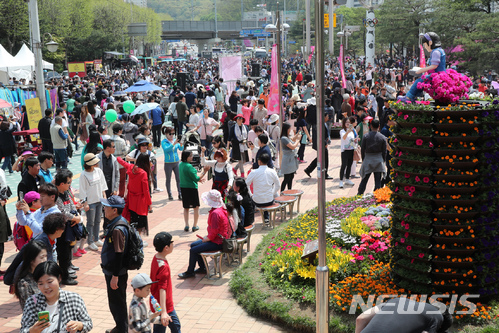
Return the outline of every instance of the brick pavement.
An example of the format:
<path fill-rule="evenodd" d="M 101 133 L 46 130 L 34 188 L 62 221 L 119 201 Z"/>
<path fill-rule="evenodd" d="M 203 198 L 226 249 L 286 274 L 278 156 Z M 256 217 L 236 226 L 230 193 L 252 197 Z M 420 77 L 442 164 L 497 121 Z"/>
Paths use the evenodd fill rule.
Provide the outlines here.
<path fill-rule="evenodd" d="M 228 268 L 225 264 L 223 278 L 216 281 L 209 280 L 200 276 L 185 280 L 178 279 L 177 275 L 187 269 L 189 244 L 197 239 L 195 233 L 183 231 L 184 224 L 181 201 L 168 201 L 166 191 L 153 195 L 153 213 L 149 215 L 150 235 L 144 238 L 150 245 L 145 250 L 145 262 L 140 272 L 149 273 L 151 260 L 155 252 L 152 246 L 153 235 L 161 231 L 167 231 L 180 237 L 176 243 L 172 254 L 168 256 L 173 279 L 173 294 L 176 312 L 179 316 L 183 332 L 225 332 L 229 331 L 244 332 L 287 332 L 286 328 L 270 322 L 250 316 L 239 306 L 230 294 L 228 284 L 233 268 Z M 114 322 L 109 311 L 104 277 L 100 267 L 100 254 L 88 250 L 88 254 L 74 260 L 74 264 L 80 268 L 78 275 L 79 286 L 68 286 L 63 288 L 79 293 L 83 297 L 94 325 L 93 332 L 103 333 L 106 329 L 114 327 Z M 330 163 L 329 173 L 335 179 L 326 181 L 326 199 L 330 200 L 343 196 L 351 196 L 356 194 L 360 178 L 353 179 L 355 186 L 347 186 L 343 189 L 338 188 L 340 163 L 339 138 L 333 141 L 329 151 Z M 17 299 L 8 293 L 8 287 L 0 283 L 0 333 L 20 331 L 21 310 Z M 308 164 L 301 164 L 294 181 L 293 188 L 305 191 L 301 199 L 300 210 L 302 212 L 317 206 L 317 179 L 307 177 L 303 171 Z M 255 219 L 256 227 L 252 235 L 251 252 L 255 249 L 266 231 L 262 226 L 261 218 L 258 214 Z M 206 232 L 208 208 L 202 203 L 199 222 L 200 229 L 197 233 L 203 236 Z M 16 254 L 13 242 L 5 243 L 6 250 L 2 267 L 4 270 Z M 159 162 L 158 179 L 160 187 L 164 188 L 164 179 L 163 164 Z M 316 152 L 307 146 L 305 160 L 312 161 Z M 209 190 L 212 181 L 200 184 L 199 193 Z M 372 176 L 366 192 L 372 191 L 373 183 Z M 128 276 L 130 281 L 139 271 L 131 271 Z M 130 301 L 133 291 L 130 285 L 127 290 Z M 193 217 L 191 213 L 190 221 L 191 227 Z M 175 192 L 173 197 L 178 197 Z M 360 170 L 359 164 L 356 170 Z"/>

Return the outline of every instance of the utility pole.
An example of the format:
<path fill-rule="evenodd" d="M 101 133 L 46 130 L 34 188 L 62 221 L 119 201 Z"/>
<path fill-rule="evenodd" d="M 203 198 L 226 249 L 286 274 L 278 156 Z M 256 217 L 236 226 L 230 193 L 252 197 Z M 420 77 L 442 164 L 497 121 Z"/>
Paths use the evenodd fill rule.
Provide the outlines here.
<path fill-rule="evenodd" d="M 218 39 L 218 30 L 217 13 L 217 0 L 214 0 L 215 19 L 215 38 Z"/>
<path fill-rule="evenodd" d="M 40 102 L 40 107 L 43 113 L 48 106 L 46 99 L 43 71 L 42 44 L 40 33 L 39 22 L 38 9 L 37 0 L 29 0 L 28 8 L 32 32 L 32 48 L 35 58 L 36 87 L 37 92 L 37 96 Z"/>
<path fill-rule="evenodd" d="M 311 47 L 311 41 L 310 37 L 311 33 L 311 12 L 310 1 L 312 0 L 306 0 L 306 45 L 305 56 L 308 57 L 310 53 Z"/>
<path fill-rule="evenodd" d="M 323 138 L 325 133 L 324 114 L 324 100 L 325 96 L 324 79 L 324 7 L 323 0 L 315 0 L 315 20 L 316 46 L 315 50 L 316 58 L 315 64 L 316 72 L 317 123 L 317 130 L 318 134 L 317 145 L 318 201 L 318 253 L 319 263 L 316 269 L 316 333 L 328 333 L 329 311 L 329 291 L 328 287 L 329 281 L 329 272 L 326 259 L 326 238 L 325 231 L 326 227 L 325 208 L 326 195 L 325 188 L 325 177 L 327 173 L 324 163 L 326 151 Z"/>
<path fill-rule="evenodd" d="M 331 56 L 334 56 L 334 7 L 334 2 L 333 0 L 329 0 L 329 6 L 328 4 L 329 14 L 329 52 Z"/>

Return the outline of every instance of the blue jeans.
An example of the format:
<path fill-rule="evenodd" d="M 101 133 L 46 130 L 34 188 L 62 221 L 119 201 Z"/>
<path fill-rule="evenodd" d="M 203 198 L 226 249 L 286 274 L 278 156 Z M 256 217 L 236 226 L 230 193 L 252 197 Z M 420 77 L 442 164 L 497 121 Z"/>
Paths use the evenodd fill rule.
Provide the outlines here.
<path fill-rule="evenodd" d="M 54 149 L 54 156 L 56 167 L 56 169 L 67 169 L 68 156 L 67 155 L 67 151 L 64 147 L 64 149 Z"/>
<path fill-rule="evenodd" d="M 90 209 L 86 212 L 87 222 L 86 226 L 88 231 L 88 236 L 87 241 L 89 245 L 99 240 L 100 225 L 102 213 L 102 205 L 100 201 L 95 203 L 89 204 Z"/>
<path fill-rule="evenodd" d="M 407 98 L 411 100 L 413 100 L 418 97 L 422 95 L 423 91 L 423 89 L 418 89 L 417 86 L 418 83 L 423 82 L 425 78 L 431 76 L 429 75 L 426 76 L 422 75 L 421 77 L 416 80 L 415 81 L 408 93 L 406 95 Z"/>
<path fill-rule="evenodd" d="M 4 162 L 2 166 L 3 171 L 4 170 L 8 169 L 10 173 L 13 173 L 12 165 L 11 160 L 11 156 L 9 155 L 7 156 L 5 156 Z"/>
<path fill-rule="evenodd" d="M 221 250 L 222 248 L 222 244 L 217 244 L 210 241 L 202 243 L 202 240 L 198 240 L 190 244 L 190 248 L 189 265 L 187 271 L 189 273 L 193 273 L 195 269 L 196 263 L 198 263 L 200 269 L 206 269 L 204 262 L 200 254 L 201 253 L 205 252 Z"/>
<path fill-rule="evenodd" d="M 186 126 L 186 124 L 187 122 L 178 121 L 178 129 L 177 136 L 179 136 L 183 134 L 183 131 Z"/>
<path fill-rule="evenodd" d="M 205 149 L 206 147 L 205 156 L 209 156 L 210 151 L 212 146 L 212 144 L 211 140 L 201 139 L 201 145 L 205 147 Z"/>
<path fill-rule="evenodd" d="M 171 317 L 171 322 L 169 322 L 168 326 L 170 329 L 171 333 L 181 333 L 181 325 L 178 317 L 175 310 L 167 314 Z M 153 327 L 153 333 L 165 333 L 166 331 L 166 327 L 162 325 L 158 324 L 154 324 Z"/>

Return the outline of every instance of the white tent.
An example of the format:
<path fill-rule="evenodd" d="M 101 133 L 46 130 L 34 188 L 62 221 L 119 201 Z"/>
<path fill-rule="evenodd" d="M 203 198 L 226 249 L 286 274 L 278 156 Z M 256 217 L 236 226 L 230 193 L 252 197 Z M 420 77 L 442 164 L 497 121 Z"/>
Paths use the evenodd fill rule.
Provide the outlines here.
<path fill-rule="evenodd" d="M 21 49 L 14 58 L 12 55 L 10 55 L 0 44 L 0 70 L 8 72 L 9 77 L 15 77 L 16 79 L 20 79 L 24 78 L 28 81 L 33 78 L 33 74 L 35 70 L 35 56 L 24 43 Z M 43 68 L 52 70 L 54 65 L 43 60 Z"/>

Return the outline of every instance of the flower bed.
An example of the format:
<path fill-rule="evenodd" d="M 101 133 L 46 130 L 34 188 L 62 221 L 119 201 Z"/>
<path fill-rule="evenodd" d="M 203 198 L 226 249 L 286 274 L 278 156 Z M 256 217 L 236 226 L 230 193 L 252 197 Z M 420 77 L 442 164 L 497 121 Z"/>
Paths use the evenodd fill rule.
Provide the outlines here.
<path fill-rule="evenodd" d="M 436 107 L 395 103 L 392 107 L 397 110 L 393 118 L 400 124 L 394 127 L 392 169 L 393 211 L 391 232 L 392 236 L 391 261 L 395 283 L 400 287 L 419 292 L 450 292 L 457 288 L 459 292 L 478 293 L 484 300 L 499 294 L 499 253 L 488 249 L 499 234 L 499 189 L 499 131 L 497 125 L 499 121 L 499 100 L 483 106 L 460 104 Z M 425 120 L 427 126 L 423 128 L 409 125 L 410 119 Z M 466 274 L 456 275 L 455 269 L 461 267 L 466 270 Z M 484 272 L 487 267 L 486 278 L 480 279 L 478 272 Z M 406 266 L 408 258 L 412 264 L 419 263 L 415 266 Z M 412 147 L 421 147 L 419 151 Z"/>

